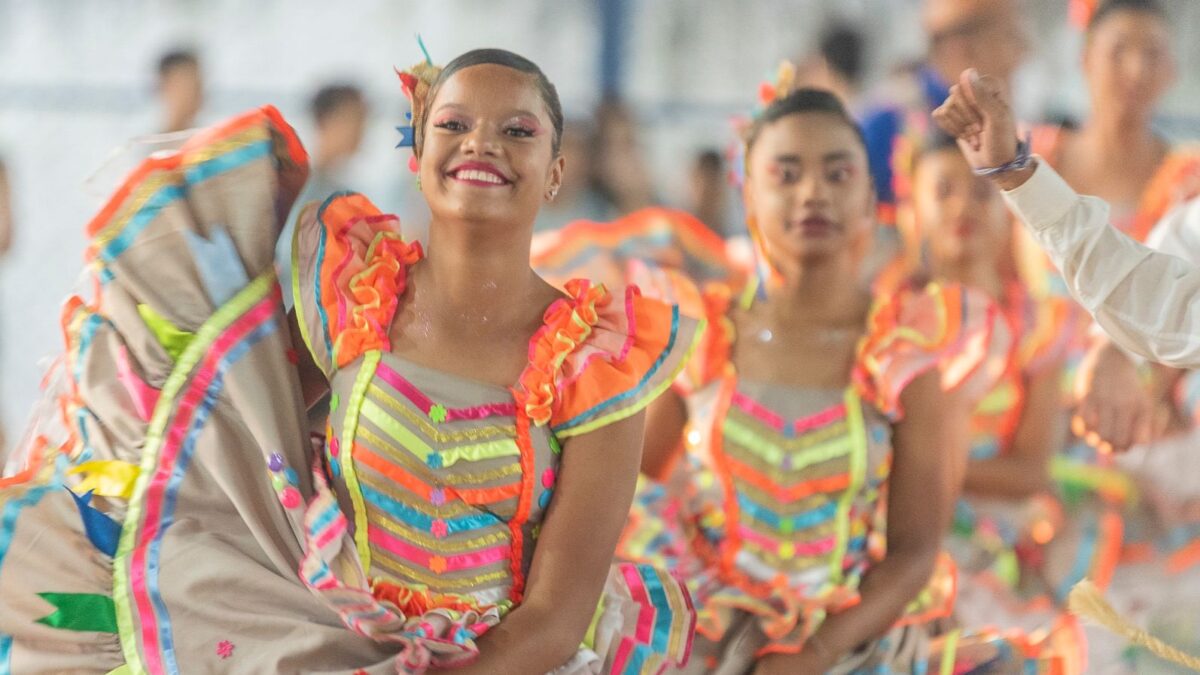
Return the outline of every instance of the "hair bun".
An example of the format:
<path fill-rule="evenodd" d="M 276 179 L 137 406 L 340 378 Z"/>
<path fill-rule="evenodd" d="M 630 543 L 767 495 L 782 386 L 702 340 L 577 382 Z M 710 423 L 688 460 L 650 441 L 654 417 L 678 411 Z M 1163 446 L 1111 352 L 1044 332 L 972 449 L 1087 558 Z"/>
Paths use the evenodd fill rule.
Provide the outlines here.
<path fill-rule="evenodd" d="M 395 69 L 400 80 L 403 92 L 410 102 L 411 110 L 411 126 L 413 133 L 407 137 L 407 142 L 403 141 L 401 145 L 414 144 L 414 152 L 418 143 L 412 143 L 423 129 L 428 95 L 442 70 L 441 66 L 434 65 L 426 60 L 419 63 L 403 71 Z"/>

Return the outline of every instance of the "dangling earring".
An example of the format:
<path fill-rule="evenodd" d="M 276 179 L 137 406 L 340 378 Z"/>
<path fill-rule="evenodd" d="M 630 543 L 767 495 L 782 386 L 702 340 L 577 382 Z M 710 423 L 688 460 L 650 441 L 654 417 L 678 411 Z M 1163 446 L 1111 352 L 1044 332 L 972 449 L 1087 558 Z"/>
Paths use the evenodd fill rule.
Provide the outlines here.
<path fill-rule="evenodd" d="M 558 187 L 553 187 L 550 191 L 547 201 L 552 202 L 556 197 L 558 191 Z"/>
<path fill-rule="evenodd" d="M 416 187 L 418 191 L 422 191 L 422 187 L 421 178 L 419 174 L 416 177 Z"/>

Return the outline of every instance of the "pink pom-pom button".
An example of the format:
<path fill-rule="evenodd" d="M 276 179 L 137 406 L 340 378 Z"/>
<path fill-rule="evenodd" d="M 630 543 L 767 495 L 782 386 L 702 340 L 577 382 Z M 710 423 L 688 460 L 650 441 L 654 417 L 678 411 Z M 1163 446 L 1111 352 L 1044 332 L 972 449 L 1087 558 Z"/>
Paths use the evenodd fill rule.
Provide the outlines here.
<path fill-rule="evenodd" d="M 280 500 L 284 507 L 290 509 L 298 508 L 301 503 L 301 496 L 297 489 L 293 487 L 288 487 L 280 492 Z"/>

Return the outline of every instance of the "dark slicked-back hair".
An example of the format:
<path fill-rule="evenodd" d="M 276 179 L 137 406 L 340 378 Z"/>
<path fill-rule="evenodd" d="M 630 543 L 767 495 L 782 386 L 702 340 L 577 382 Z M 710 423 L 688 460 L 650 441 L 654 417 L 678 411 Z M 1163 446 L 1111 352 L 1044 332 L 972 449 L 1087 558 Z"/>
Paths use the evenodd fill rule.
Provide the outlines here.
<path fill-rule="evenodd" d="M 826 90 L 810 88 L 801 88 L 773 101 L 753 119 L 744 136 L 747 158 L 765 127 L 776 121 L 794 114 L 825 113 L 837 117 L 852 129 L 865 151 L 866 143 L 860 127 L 837 96 Z"/>
<path fill-rule="evenodd" d="M 469 51 L 455 58 L 445 65 L 430 88 L 429 92 L 422 103 L 424 108 L 421 116 L 422 124 L 416 129 L 414 143 L 419 154 L 423 146 L 425 133 L 424 126 L 428 119 L 429 108 L 441 87 L 449 78 L 459 71 L 469 67 L 488 64 L 504 66 L 532 76 L 540 96 L 548 111 L 554 130 L 552 145 L 555 157 L 560 153 L 564 124 L 564 116 L 561 103 L 556 89 L 539 67 L 527 58 L 503 49 L 487 48 Z"/>
<path fill-rule="evenodd" d="M 341 83 L 327 85 L 320 88 L 311 101 L 310 109 L 314 119 L 318 126 L 320 125 L 341 107 L 350 104 L 361 104 L 365 102 L 362 91 L 356 86 L 350 84 Z"/>
<path fill-rule="evenodd" d="M 1156 17 L 1165 21 L 1167 16 L 1159 0 L 1103 0 L 1088 22 L 1087 33 L 1091 33 L 1108 18 L 1115 14 L 1125 11 L 1143 13 Z"/>
<path fill-rule="evenodd" d="M 199 67 L 199 59 L 197 55 L 193 50 L 187 49 L 174 49 L 167 52 L 160 57 L 157 64 L 157 74 L 160 79 L 166 77 L 169 73 L 177 68 L 185 66 L 194 67 Z"/>

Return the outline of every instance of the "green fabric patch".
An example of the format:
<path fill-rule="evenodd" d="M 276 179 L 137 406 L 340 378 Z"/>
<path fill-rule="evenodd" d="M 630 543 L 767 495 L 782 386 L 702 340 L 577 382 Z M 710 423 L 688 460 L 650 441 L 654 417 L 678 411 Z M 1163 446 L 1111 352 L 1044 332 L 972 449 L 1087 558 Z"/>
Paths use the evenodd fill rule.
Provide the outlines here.
<path fill-rule="evenodd" d="M 114 600 L 110 597 L 98 594 L 74 593 L 38 593 L 38 595 L 56 608 L 54 612 L 38 620 L 37 623 L 66 630 L 89 632 L 117 633 L 118 629 L 116 620 Z"/>
<path fill-rule="evenodd" d="M 137 310 L 143 321 L 152 332 L 160 344 L 176 363 L 196 334 L 179 329 L 167 319 L 158 313 L 151 306 L 144 304 L 137 304 Z"/>

